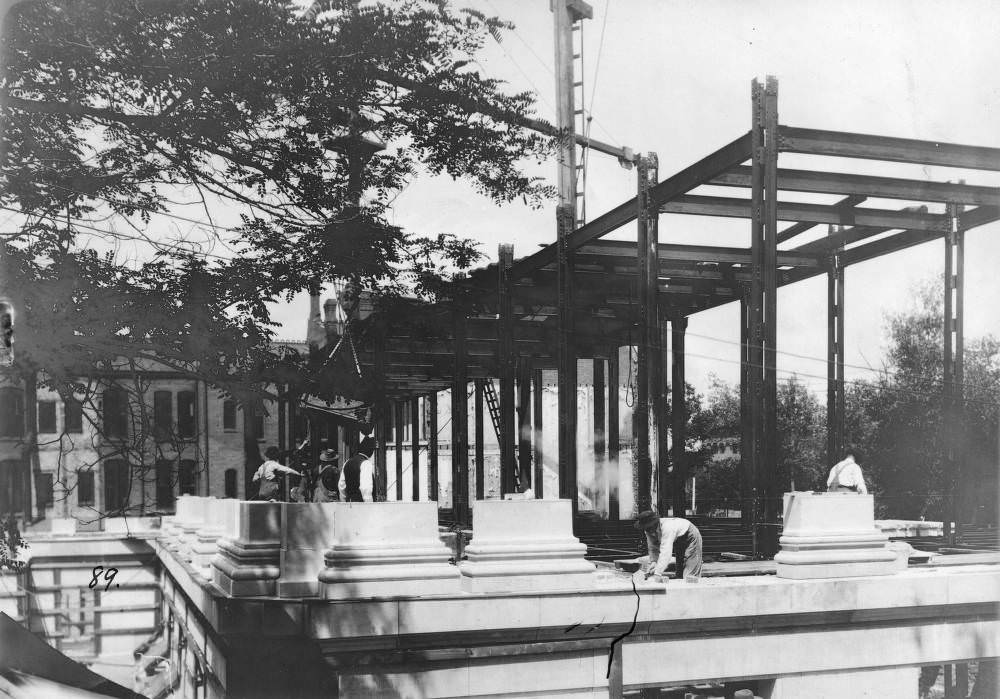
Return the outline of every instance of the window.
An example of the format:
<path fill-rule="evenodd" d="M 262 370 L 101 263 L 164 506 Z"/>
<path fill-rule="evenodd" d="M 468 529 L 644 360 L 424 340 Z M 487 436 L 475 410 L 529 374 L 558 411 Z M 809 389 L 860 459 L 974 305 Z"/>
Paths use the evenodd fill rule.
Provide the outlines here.
<path fill-rule="evenodd" d="M 180 391 L 177 395 L 177 434 L 180 439 L 193 439 L 196 435 L 196 421 L 195 400 L 196 394 L 192 391 Z"/>
<path fill-rule="evenodd" d="M 224 477 L 225 498 L 237 498 L 237 470 L 232 468 L 225 470 Z"/>
<path fill-rule="evenodd" d="M 51 400 L 43 400 L 37 402 L 37 421 L 39 433 L 54 433 L 58 431 L 57 427 L 56 410 L 56 402 Z"/>
<path fill-rule="evenodd" d="M 156 505 L 158 509 L 163 510 L 170 511 L 175 509 L 173 462 L 172 460 L 158 460 L 156 463 Z"/>
<path fill-rule="evenodd" d="M 169 391 L 155 391 L 153 403 L 153 436 L 156 441 L 165 441 L 170 438 L 172 430 L 173 419 L 172 410 L 172 393 Z"/>
<path fill-rule="evenodd" d="M 20 389 L 11 387 L 0 388 L 0 437 L 23 437 L 24 415 L 23 393 Z"/>
<path fill-rule="evenodd" d="M 20 460 L 2 460 L 0 464 L 0 513 L 11 514 L 23 511 L 24 495 L 22 490 L 23 480 L 23 471 L 24 466 Z"/>
<path fill-rule="evenodd" d="M 259 440 L 264 440 L 265 418 L 263 412 L 254 412 L 253 419 L 254 417 L 254 423 L 255 437 Z"/>
<path fill-rule="evenodd" d="M 72 398 L 64 402 L 64 430 L 68 433 L 82 433 L 82 404 L 77 400 Z"/>
<path fill-rule="evenodd" d="M 104 436 L 110 438 L 121 438 L 127 436 L 127 414 L 128 404 L 126 392 L 118 386 L 104 390 L 102 404 L 103 420 L 102 420 Z"/>
<path fill-rule="evenodd" d="M 223 429 L 226 431 L 234 431 L 237 429 L 236 410 L 236 402 L 232 399 L 223 401 Z"/>
<path fill-rule="evenodd" d="M 38 473 L 36 480 L 36 493 L 37 509 L 40 511 L 52 505 L 53 501 L 54 479 L 54 474 L 50 473 Z"/>
<path fill-rule="evenodd" d="M 103 468 L 104 490 L 104 511 L 108 514 L 119 513 L 128 506 L 129 475 L 129 468 L 127 462 L 119 459 L 109 459 L 104 461 Z"/>
<path fill-rule="evenodd" d="M 77 472 L 77 491 L 78 505 L 83 506 L 94 506 L 94 474 L 91 470 Z"/>
<path fill-rule="evenodd" d="M 180 461 L 178 477 L 178 482 L 180 494 L 197 495 L 197 482 L 196 461 L 185 459 Z"/>

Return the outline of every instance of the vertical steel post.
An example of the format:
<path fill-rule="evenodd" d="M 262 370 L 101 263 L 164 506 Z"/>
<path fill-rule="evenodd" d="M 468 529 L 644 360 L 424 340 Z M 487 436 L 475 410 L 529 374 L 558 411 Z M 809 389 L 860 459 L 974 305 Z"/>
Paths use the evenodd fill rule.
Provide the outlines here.
<path fill-rule="evenodd" d="M 761 489 L 763 482 L 762 472 L 772 466 L 765 462 L 763 450 L 764 411 L 763 380 L 764 288 L 764 214 L 763 210 L 764 192 L 764 176 L 763 89 L 758 80 L 752 82 L 752 127 L 751 131 L 752 153 L 751 180 L 751 269 L 749 323 L 750 344 L 748 354 L 748 372 L 750 379 L 750 392 L 749 401 L 753 472 L 751 522 L 753 534 L 754 557 L 759 557 L 762 553 L 760 543 L 760 524 L 763 511 L 762 498 L 764 494 Z"/>
<path fill-rule="evenodd" d="M 598 488 L 605 480 L 604 475 L 607 469 L 607 463 L 605 459 L 606 443 L 605 418 L 606 412 L 606 400 L 605 369 L 604 360 L 600 358 L 593 358 L 593 407 L 594 439 L 593 443 L 595 468 L 594 481 Z"/>
<path fill-rule="evenodd" d="M 468 443 L 467 362 L 465 336 L 466 332 L 466 313 L 461 309 L 456 313 L 454 349 L 455 358 L 451 396 L 452 481 L 453 499 L 453 515 L 457 523 L 469 524 L 468 485 Z"/>
<path fill-rule="evenodd" d="M 530 361 L 525 357 L 518 362 L 517 393 L 517 423 L 518 445 L 517 474 L 518 486 L 530 486 L 532 482 L 532 433 L 531 418 L 532 414 L 531 395 L 531 377 L 532 373 Z"/>
<path fill-rule="evenodd" d="M 668 380 L 667 356 L 670 345 L 670 325 L 668 319 L 660 308 L 655 336 L 655 343 L 650 370 L 652 384 L 651 388 L 653 443 L 655 447 L 655 453 L 652 460 L 656 467 L 657 479 L 657 510 L 662 513 L 666 513 L 671 503 L 672 483 L 672 460 L 670 456 L 670 426 L 667 421 L 668 409 Z"/>
<path fill-rule="evenodd" d="M 753 375 L 750 360 L 751 310 L 752 304 L 749 284 L 742 284 L 740 300 L 740 426 L 740 497 L 741 519 L 743 527 L 753 528 L 754 488 L 755 481 L 754 462 L 754 445 L 751 415 L 752 411 L 752 389 Z"/>
<path fill-rule="evenodd" d="M 484 388 L 482 379 L 476 379 L 474 389 L 475 416 L 474 423 L 475 458 L 475 500 L 484 500 L 485 481 L 484 436 Z"/>
<path fill-rule="evenodd" d="M 544 385 L 542 369 L 534 369 L 532 377 L 533 386 L 532 391 L 533 417 L 534 467 L 533 489 L 536 498 L 542 499 L 544 488 L 544 464 L 543 460 L 544 450 L 544 425 L 543 421 L 544 399 Z"/>
<path fill-rule="evenodd" d="M 556 212 L 559 218 L 558 265 L 559 288 L 558 299 L 559 318 L 558 357 L 558 432 L 559 498 L 571 500 L 574 520 L 578 505 L 577 463 L 576 454 L 577 420 L 577 356 L 575 347 L 573 289 L 572 271 L 573 267 L 573 256 L 569 248 L 569 237 L 571 233 L 575 214 L 573 205 L 560 204 Z"/>
<path fill-rule="evenodd" d="M 438 459 L 439 455 L 438 444 L 438 394 L 436 390 L 427 396 L 427 408 L 428 420 L 427 424 L 428 460 L 428 499 L 438 501 L 439 486 L 438 467 Z"/>
<path fill-rule="evenodd" d="M 788 489 L 789 474 L 778 469 L 777 439 L 777 384 L 776 361 L 777 309 L 777 176 L 778 142 L 777 83 L 773 76 L 767 76 L 764 98 L 764 124 L 765 134 L 763 170 L 765 199 L 764 206 L 763 284 L 764 300 L 763 368 L 764 396 L 763 469 L 766 478 L 764 486 L 765 506 L 764 510 L 765 520 L 772 525 L 777 523 L 782 493 Z"/>
<path fill-rule="evenodd" d="M 672 348 L 672 401 L 671 410 L 672 422 L 671 431 L 672 435 L 673 491 L 672 501 L 674 516 L 684 517 L 685 513 L 685 486 L 687 478 L 686 435 L 687 412 L 685 402 L 685 338 L 688 319 L 684 317 L 678 317 L 671 320 Z"/>
<path fill-rule="evenodd" d="M 964 425 L 964 339 L 963 335 L 964 285 L 964 234 L 959 225 L 960 206 L 949 202 L 947 209 L 949 229 L 945 239 L 944 304 L 943 403 L 944 456 L 947 490 L 948 509 L 945 519 L 945 535 L 949 543 L 956 544 L 961 534 L 962 515 L 958 490 L 962 481 L 961 476 L 964 464 L 964 438 L 962 433 Z"/>
<path fill-rule="evenodd" d="M 387 501 L 387 444 L 390 435 L 389 428 L 389 408 L 386 398 L 384 379 L 386 371 L 385 327 L 379 322 L 374 329 L 374 366 L 375 380 L 379 383 L 373 408 L 375 423 L 375 437 L 376 443 L 375 456 L 375 486 L 372 500 L 379 501 Z"/>
<path fill-rule="evenodd" d="M 396 400 L 394 404 L 395 450 L 396 481 L 395 486 L 395 491 L 396 501 L 403 501 L 403 456 L 405 437 L 404 406 L 402 400 Z"/>
<path fill-rule="evenodd" d="M 516 468 L 514 447 L 516 443 L 514 418 L 515 414 L 515 364 L 513 334 L 513 307 L 511 269 L 513 262 L 513 246 L 509 244 L 500 244 L 498 254 L 498 328 L 497 359 L 500 377 L 499 407 L 501 412 L 499 442 L 501 462 L 501 495 L 516 492 L 515 479 Z"/>
<path fill-rule="evenodd" d="M 828 283 L 828 356 L 827 373 L 828 377 L 827 396 L 827 465 L 832 468 L 843 456 L 844 444 L 845 397 L 844 370 L 844 322 L 845 318 L 844 297 L 844 287 L 845 269 L 841 263 L 840 250 L 830 257 L 827 275 Z M 836 229 L 831 228 L 830 234 L 836 233 Z"/>
<path fill-rule="evenodd" d="M 650 362 L 656 362 L 655 349 L 659 317 L 657 305 L 658 279 L 658 247 L 657 226 L 658 212 L 649 203 L 649 188 L 657 180 L 657 161 L 655 153 L 649 153 L 640 158 L 637 169 L 638 185 L 637 200 L 638 246 L 639 341 L 637 365 L 637 390 L 635 420 L 635 451 L 639 482 L 637 507 L 640 511 L 648 509 L 652 506 L 651 482 L 652 462 L 650 454 L 650 396 L 652 388 Z"/>
<path fill-rule="evenodd" d="M 619 461 L 620 443 L 619 402 L 620 398 L 619 389 L 620 380 L 619 375 L 619 349 L 618 345 L 613 345 L 609 354 L 608 367 L 608 402 L 607 421 L 608 425 L 607 440 L 607 465 L 609 500 L 609 520 L 616 521 L 620 518 L 619 499 Z"/>
<path fill-rule="evenodd" d="M 416 502 L 420 501 L 419 465 L 420 457 L 420 398 L 417 396 L 413 396 L 410 401 L 411 445 L 411 471 L 412 501 Z"/>

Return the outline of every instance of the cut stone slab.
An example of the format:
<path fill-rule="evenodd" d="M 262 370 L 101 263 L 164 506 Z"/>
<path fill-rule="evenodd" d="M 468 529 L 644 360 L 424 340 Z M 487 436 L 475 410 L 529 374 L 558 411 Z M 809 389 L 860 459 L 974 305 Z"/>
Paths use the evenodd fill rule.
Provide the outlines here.
<path fill-rule="evenodd" d="M 828 493 L 794 492 L 784 494 L 784 528 L 779 541 L 781 550 L 775 557 L 777 577 L 794 579 L 833 578 L 866 575 L 887 575 L 899 570 L 897 552 L 888 548 L 888 537 L 874 525 L 874 496 L 840 492 Z"/>
<path fill-rule="evenodd" d="M 353 599 L 358 598 L 455 594 L 460 589 L 458 568 L 448 562 L 450 551 L 439 538 L 436 502 L 400 502 L 344 503 L 331 503 L 334 514 L 334 541 L 324 555 L 325 567 L 319 574 L 322 596 L 327 599 Z"/>
<path fill-rule="evenodd" d="M 280 556 L 281 573 L 277 583 L 277 596 L 286 598 L 318 596 L 320 589 L 319 574 L 325 567 L 325 552 L 334 540 L 334 503 L 284 503 L 282 507 L 282 530 Z"/>
<path fill-rule="evenodd" d="M 570 500 L 499 500 L 477 501 L 474 506 L 474 540 L 464 549 L 468 560 L 461 562 L 462 590 L 469 592 L 513 592 L 563 589 L 593 586 L 596 567 L 584 559 L 587 547 L 572 534 L 572 504 Z"/>
<path fill-rule="evenodd" d="M 191 563 L 196 572 L 206 579 L 211 580 L 213 576 L 213 569 L 212 562 L 218 551 L 219 542 L 226 533 L 226 525 L 228 518 L 228 509 L 236 509 L 238 501 L 231 499 L 224 499 L 210 498 L 206 504 L 205 519 L 202 526 L 196 531 L 191 547 Z"/>

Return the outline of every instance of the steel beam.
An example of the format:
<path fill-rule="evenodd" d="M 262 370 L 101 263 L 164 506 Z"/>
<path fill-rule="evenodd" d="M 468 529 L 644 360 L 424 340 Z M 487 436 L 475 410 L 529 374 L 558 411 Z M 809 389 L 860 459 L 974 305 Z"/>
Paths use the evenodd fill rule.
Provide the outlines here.
<path fill-rule="evenodd" d="M 419 436 L 420 432 L 420 399 L 417 395 L 410 400 L 411 446 L 411 479 L 412 491 L 411 495 L 413 503 L 420 500 L 419 480 L 420 442 Z"/>
<path fill-rule="evenodd" d="M 732 167 L 741 163 L 750 157 L 750 140 L 748 134 L 736 139 L 717 151 L 650 188 L 649 195 L 651 206 L 656 206 L 688 191 Z M 632 198 L 570 233 L 567 242 L 567 251 L 571 252 L 588 242 L 596 239 L 636 219 L 638 206 L 636 198 Z M 515 278 L 523 276 L 556 260 L 559 254 L 555 245 L 549 245 L 535 253 L 516 262 L 513 271 Z"/>
<path fill-rule="evenodd" d="M 828 312 L 827 357 L 827 464 L 829 469 L 842 458 L 844 447 L 844 412 L 845 408 L 844 359 L 844 322 L 845 318 L 844 301 L 845 297 L 844 290 L 845 271 L 841 261 L 842 249 L 832 254 L 830 267 L 827 273 L 828 289 L 827 308 Z M 835 235 L 836 231 L 831 227 L 830 234 Z"/>
<path fill-rule="evenodd" d="M 764 518 L 767 523 L 776 525 L 781 509 L 780 504 L 782 494 L 786 488 L 787 473 L 779 473 L 777 447 L 777 383 L 776 360 L 777 310 L 777 225 L 781 206 L 778 201 L 777 176 L 778 138 L 777 81 L 769 75 L 764 93 L 764 122 L 765 136 L 763 170 L 764 189 L 763 254 L 764 332 L 763 337 L 764 425 L 762 458 L 761 462 L 765 467 L 759 472 L 765 475 L 763 490 L 765 494 Z M 777 552 L 772 549 L 767 552 L 771 555 Z"/>
<path fill-rule="evenodd" d="M 779 146 L 782 151 L 855 158 L 996 171 L 1000 170 L 1000 149 L 852 133 L 784 126 L 779 127 Z"/>
<path fill-rule="evenodd" d="M 903 210 L 852 208 L 794 202 L 775 202 L 776 220 L 825 224 L 868 226 L 920 230 L 944 230 L 947 224 L 945 217 L 939 214 L 918 214 Z M 690 195 L 684 195 L 664 204 L 660 208 L 661 213 L 747 218 L 751 217 L 752 200 L 747 199 Z"/>
<path fill-rule="evenodd" d="M 692 262 L 705 262 L 742 264 L 747 265 L 751 264 L 751 251 L 745 248 L 718 246 L 667 244 L 660 243 L 656 252 L 662 263 Z M 636 252 L 634 244 L 624 241 L 602 241 L 589 243 L 577 252 L 581 255 L 603 255 L 623 257 L 635 256 Z M 778 253 L 777 264 L 783 266 L 821 267 L 822 263 L 822 256 L 785 251 Z"/>
<path fill-rule="evenodd" d="M 944 236 L 944 232 L 932 231 L 903 231 L 894 235 L 845 250 L 842 257 L 842 262 L 845 267 L 934 240 Z"/>
<path fill-rule="evenodd" d="M 1000 206 L 1000 188 L 991 187 L 854 174 L 778 168 L 778 190 L 845 195 L 858 195 L 863 197 L 900 199 L 915 202 L 952 202 L 974 206 L 985 205 Z M 738 166 L 706 183 L 717 186 L 751 187 L 751 167 Z"/>

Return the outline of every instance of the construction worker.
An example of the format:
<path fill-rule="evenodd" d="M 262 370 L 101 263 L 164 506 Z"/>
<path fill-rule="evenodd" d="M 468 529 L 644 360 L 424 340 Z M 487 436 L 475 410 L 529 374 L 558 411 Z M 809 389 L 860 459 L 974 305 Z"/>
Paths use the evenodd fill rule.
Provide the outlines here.
<path fill-rule="evenodd" d="M 676 560 L 675 577 L 691 583 L 697 583 L 701 576 L 703 557 L 703 549 L 702 538 L 696 526 L 686 519 L 675 517 L 662 518 L 654 511 L 648 510 L 640 513 L 633 527 L 645 531 L 648 553 L 648 562 L 645 573 L 647 579 L 652 576 L 663 576 L 668 566 L 672 551 Z"/>

